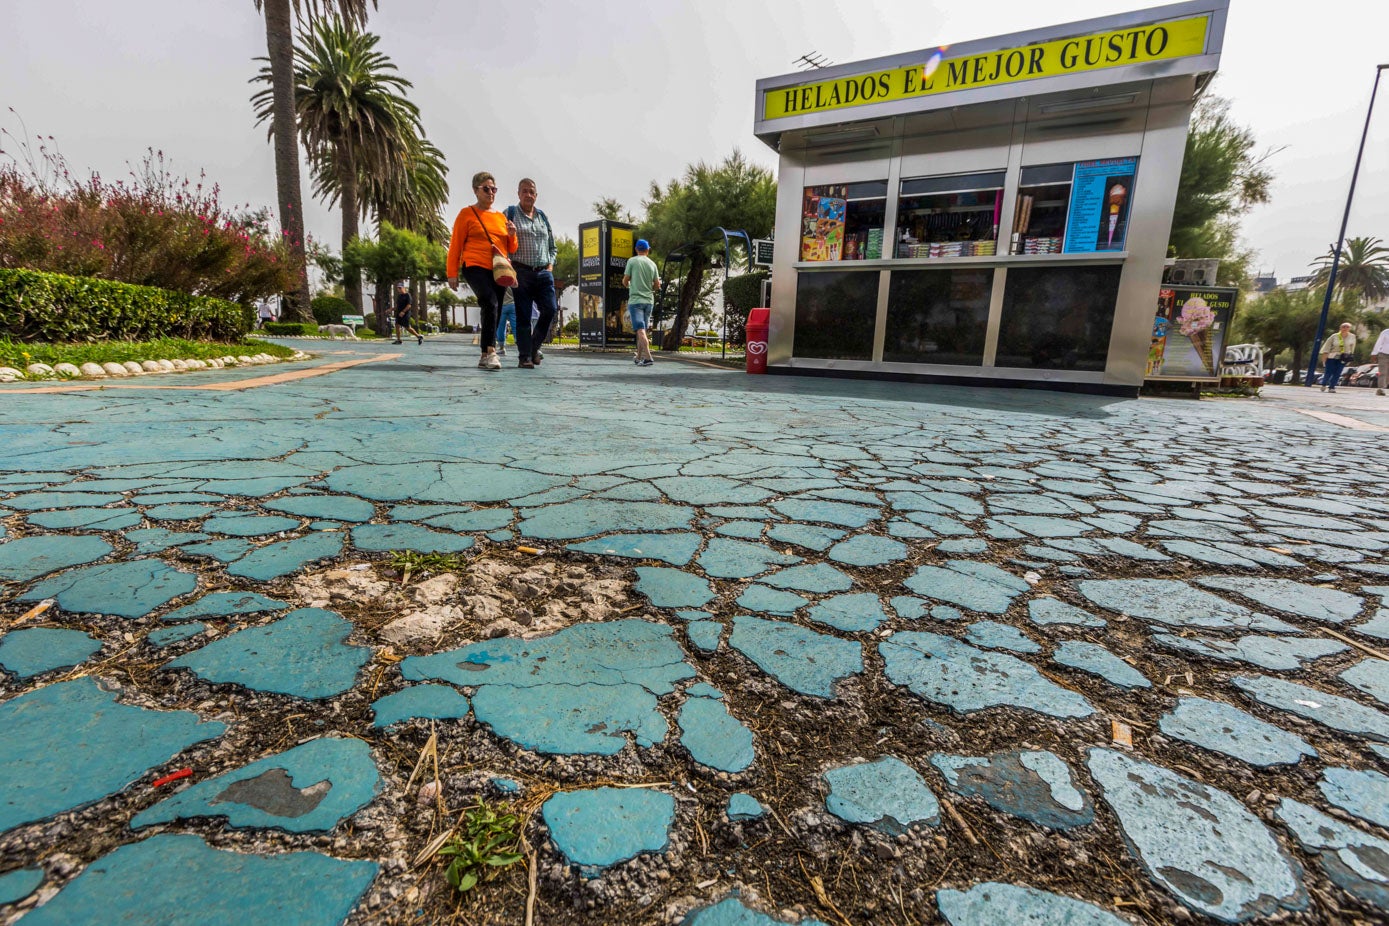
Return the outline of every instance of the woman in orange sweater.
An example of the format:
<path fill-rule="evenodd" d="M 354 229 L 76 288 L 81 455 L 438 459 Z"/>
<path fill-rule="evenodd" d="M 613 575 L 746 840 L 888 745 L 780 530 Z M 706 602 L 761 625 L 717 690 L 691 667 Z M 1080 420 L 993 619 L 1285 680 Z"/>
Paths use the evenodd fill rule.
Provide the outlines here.
<path fill-rule="evenodd" d="M 502 369 L 496 352 L 495 333 L 505 290 L 494 282 L 492 271 L 493 244 L 506 256 L 518 248 L 515 225 L 502 214 L 492 209 L 498 189 L 493 175 L 484 171 L 474 175 L 471 184 L 477 198 L 476 204 L 460 211 L 453 226 L 447 261 L 448 285 L 456 292 L 460 274 L 477 298 L 481 311 L 481 337 L 482 355 L 478 368 L 491 371 Z M 521 368 L 534 368 L 529 358 L 522 358 Z"/>

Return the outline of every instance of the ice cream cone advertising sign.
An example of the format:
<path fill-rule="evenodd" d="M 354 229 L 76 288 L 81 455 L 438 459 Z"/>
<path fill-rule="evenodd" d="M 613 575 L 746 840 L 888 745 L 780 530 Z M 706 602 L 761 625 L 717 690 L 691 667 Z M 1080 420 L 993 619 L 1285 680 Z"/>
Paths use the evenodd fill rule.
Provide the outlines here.
<path fill-rule="evenodd" d="M 1224 288 L 1164 287 L 1159 294 L 1146 378 L 1189 381 L 1218 381 L 1226 336 L 1237 293 L 1236 289 Z"/>
<path fill-rule="evenodd" d="M 1117 252 L 1125 249 L 1130 215 L 1139 158 L 1128 157 L 1076 163 L 1074 167 L 1064 246 L 1065 253 Z"/>

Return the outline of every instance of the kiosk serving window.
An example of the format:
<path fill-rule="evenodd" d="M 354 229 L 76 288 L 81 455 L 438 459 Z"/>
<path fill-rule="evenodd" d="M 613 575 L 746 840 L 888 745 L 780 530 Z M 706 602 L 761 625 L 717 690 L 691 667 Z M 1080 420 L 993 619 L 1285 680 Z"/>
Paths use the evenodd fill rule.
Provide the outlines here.
<path fill-rule="evenodd" d="M 899 258 L 929 258 L 995 256 L 1005 176 L 1004 170 L 969 174 L 906 179 L 901 182 L 895 255 Z"/>
<path fill-rule="evenodd" d="M 824 185 L 804 188 L 803 199 L 800 260 L 809 262 L 872 259 L 883 257 L 883 241 L 887 196 L 887 180 L 856 183 Z"/>
<path fill-rule="evenodd" d="M 1132 157 L 1106 160 L 1022 167 L 1010 241 L 1010 254 L 1042 254 L 1111 252 L 1124 251 L 1138 159 Z"/>
<path fill-rule="evenodd" d="M 1010 254 L 1056 254 L 1062 252 L 1074 167 L 1073 163 L 1022 168 L 1018 193 L 1015 205 Z"/>
<path fill-rule="evenodd" d="M 883 360 L 892 362 L 982 365 L 994 269 L 942 269 L 900 269 L 893 272 L 890 279 Z"/>

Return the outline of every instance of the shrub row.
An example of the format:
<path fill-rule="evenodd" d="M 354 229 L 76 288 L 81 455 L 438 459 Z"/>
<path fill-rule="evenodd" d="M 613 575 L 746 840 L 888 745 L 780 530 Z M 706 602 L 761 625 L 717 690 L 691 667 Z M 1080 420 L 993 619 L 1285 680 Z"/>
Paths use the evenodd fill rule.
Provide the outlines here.
<path fill-rule="evenodd" d="M 356 314 L 351 303 L 344 298 L 329 294 L 323 294 L 313 298 L 311 302 L 311 309 L 315 320 L 319 325 L 342 324 L 342 316 Z"/>
<path fill-rule="evenodd" d="M 262 329 L 266 334 L 285 336 L 318 336 L 320 327 L 315 323 L 277 322 L 267 322 Z"/>
<path fill-rule="evenodd" d="M 755 271 L 741 276 L 730 277 L 723 283 L 723 293 L 725 301 L 733 306 L 733 311 L 729 313 L 727 320 L 728 340 L 730 344 L 744 344 L 746 340 L 746 321 L 751 308 L 761 307 L 761 285 L 769 276 L 768 271 Z"/>
<path fill-rule="evenodd" d="M 108 280 L 19 269 L 0 269 L 0 333 L 21 341 L 78 342 L 109 340 L 149 341 L 164 338 L 229 341 L 238 340 L 249 331 L 255 318 L 252 308 L 216 298 L 121 283 Z"/>

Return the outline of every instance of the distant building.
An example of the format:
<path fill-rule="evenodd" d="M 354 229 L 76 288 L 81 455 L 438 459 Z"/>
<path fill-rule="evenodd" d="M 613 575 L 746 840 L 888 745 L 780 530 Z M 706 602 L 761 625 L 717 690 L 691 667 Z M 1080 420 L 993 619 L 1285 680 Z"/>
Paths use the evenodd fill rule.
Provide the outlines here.
<path fill-rule="evenodd" d="M 1259 273 L 1254 280 L 1253 290 L 1255 294 L 1261 294 L 1271 292 L 1278 286 L 1275 274 L 1269 274 Z"/>
<path fill-rule="evenodd" d="M 1315 278 L 1313 275 L 1294 276 L 1282 287 L 1285 291 L 1292 292 L 1308 289 L 1312 287 Z"/>

